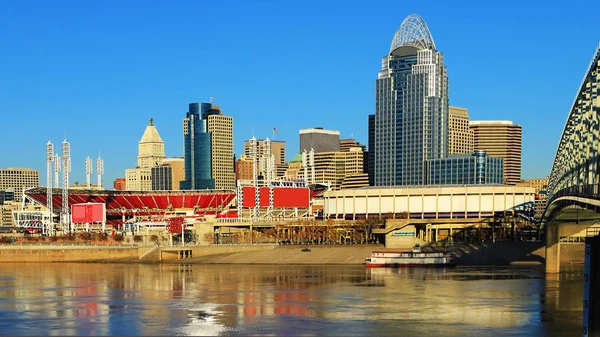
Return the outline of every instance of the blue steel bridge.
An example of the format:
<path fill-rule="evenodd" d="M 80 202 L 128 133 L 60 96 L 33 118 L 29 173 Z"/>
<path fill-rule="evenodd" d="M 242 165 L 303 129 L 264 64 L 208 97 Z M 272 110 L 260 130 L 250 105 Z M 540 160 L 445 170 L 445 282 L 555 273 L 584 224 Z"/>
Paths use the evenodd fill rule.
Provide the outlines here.
<path fill-rule="evenodd" d="M 576 95 L 567 119 L 556 153 L 551 173 L 549 177 L 547 206 L 542 219 L 542 226 L 546 232 L 546 272 L 558 272 L 560 268 L 560 239 L 576 234 L 596 235 L 598 229 L 592 226 L 600 223 L 600 44 L 595 52 Z"/>

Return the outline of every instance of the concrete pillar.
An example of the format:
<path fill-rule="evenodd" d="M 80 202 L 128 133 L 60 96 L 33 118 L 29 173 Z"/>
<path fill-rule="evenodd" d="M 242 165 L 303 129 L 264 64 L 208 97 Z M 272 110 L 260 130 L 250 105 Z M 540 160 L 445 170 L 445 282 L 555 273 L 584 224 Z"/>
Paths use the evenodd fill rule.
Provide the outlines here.
<path fill-rule="evenodd" d="M 438 242 L 439 240 L 439 226 L 440 225 L 436 226 L 435 231 L 435 242 Z"/>
<path fill-rule="evenodd" d="M 587 237 L 585 241 L 585 256 L 584 279 L 584 296 L 582 330 L 582 336 L 587 337 L 595 337 L 600 336 L 600 290 L 599 286 L 600 276 L 600 235 L 593 237 Z"/>
<path fill-rule="evenodd" d="M 560 273 L 560 254 L 559 231 L 559 225 L 555 223 L 546 223 L 546 248 L 545 259 L 546 273 Z"/>

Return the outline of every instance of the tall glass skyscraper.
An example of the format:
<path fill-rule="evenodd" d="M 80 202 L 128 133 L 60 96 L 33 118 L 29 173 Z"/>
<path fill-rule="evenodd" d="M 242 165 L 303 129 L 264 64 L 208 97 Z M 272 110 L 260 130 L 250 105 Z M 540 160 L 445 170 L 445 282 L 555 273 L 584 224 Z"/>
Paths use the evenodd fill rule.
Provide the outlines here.
<path fill-rule="evenodd" d="M 374 186 L 415 185 L 426 184 L 426 160 L 444 158 L 448 155 L 448 84 L 447 71 L 443 61 L 443 54 L 437 51 L 432 37 L 424 20 L 414 13 L 405 19 L 395 33 L 389 52 L 382 60 L 382 68 L 376 81 L 376 99 L 375 114 L 369 117 L 369 160 L 374 164 L 369 167 Z"/>
<path fill-rule="evenodd" d="M 211 137 L 208 131 L 207 122 L 208 116 L 218 112 L 214 111 L 211 103 L 190 103 L 188 111 L 184 120 L 183 130 L 184 136 L 184 158 L 185 180 L 181 182 L 181 190 L 214 189 L 215 183 L 212 176 Z"/>

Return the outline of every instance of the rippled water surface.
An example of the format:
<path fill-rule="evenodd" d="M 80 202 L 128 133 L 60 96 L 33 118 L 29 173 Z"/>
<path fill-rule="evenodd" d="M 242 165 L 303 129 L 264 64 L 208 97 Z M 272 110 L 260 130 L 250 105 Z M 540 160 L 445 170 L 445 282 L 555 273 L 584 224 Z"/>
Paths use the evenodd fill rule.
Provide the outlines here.
<path fill-rule="evenodd" d="M 574 267 L 549 280 L 541 267 L 516 268 L 466 267 L 442 269 L 367 269 L 363 266 L 142 265 L 80 264 L 0 264 L 0 335 L 271 335 L 304 336 L 320 335 L 369 336 L 393 335 L 420 336 L 580 336 L 583 287 L 582 267 Z"/>

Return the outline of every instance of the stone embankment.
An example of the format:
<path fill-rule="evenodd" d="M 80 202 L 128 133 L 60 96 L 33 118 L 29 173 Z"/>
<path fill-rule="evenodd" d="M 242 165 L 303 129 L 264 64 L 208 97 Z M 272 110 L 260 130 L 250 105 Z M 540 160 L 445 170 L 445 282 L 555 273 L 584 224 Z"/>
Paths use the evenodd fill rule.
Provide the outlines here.
<path fill-rule="evenodd" d="M 212 245 L 185 247 L 193 250 L 192 258 L 162 262 L 167 263 L 208 264 L 363 264 L 366 258 L 375 250 L 395 250 L 385 248 L 381 245 L 295 245 L 291 246 L 265 245 L 234 245 L 228 246 Z M 162 247 L 112 246 L 91 246 L 77 245 L 69 246 L 47 245 L 0 245 L 0 262 L 57 262 L 160 263 Z M 545 246 L 541 243 L 458 244 L 447 246 L 435 243 L 422 246 L 423 251 L 442 251 L 447 248 L 459 265 L 527 265 L 544 264 Z M 583 263 L 583 244 L 562 244 L 561 249 L 561 260 L 562 264 Z M 302 251 L 307 247 L 311 251 Z"/>

